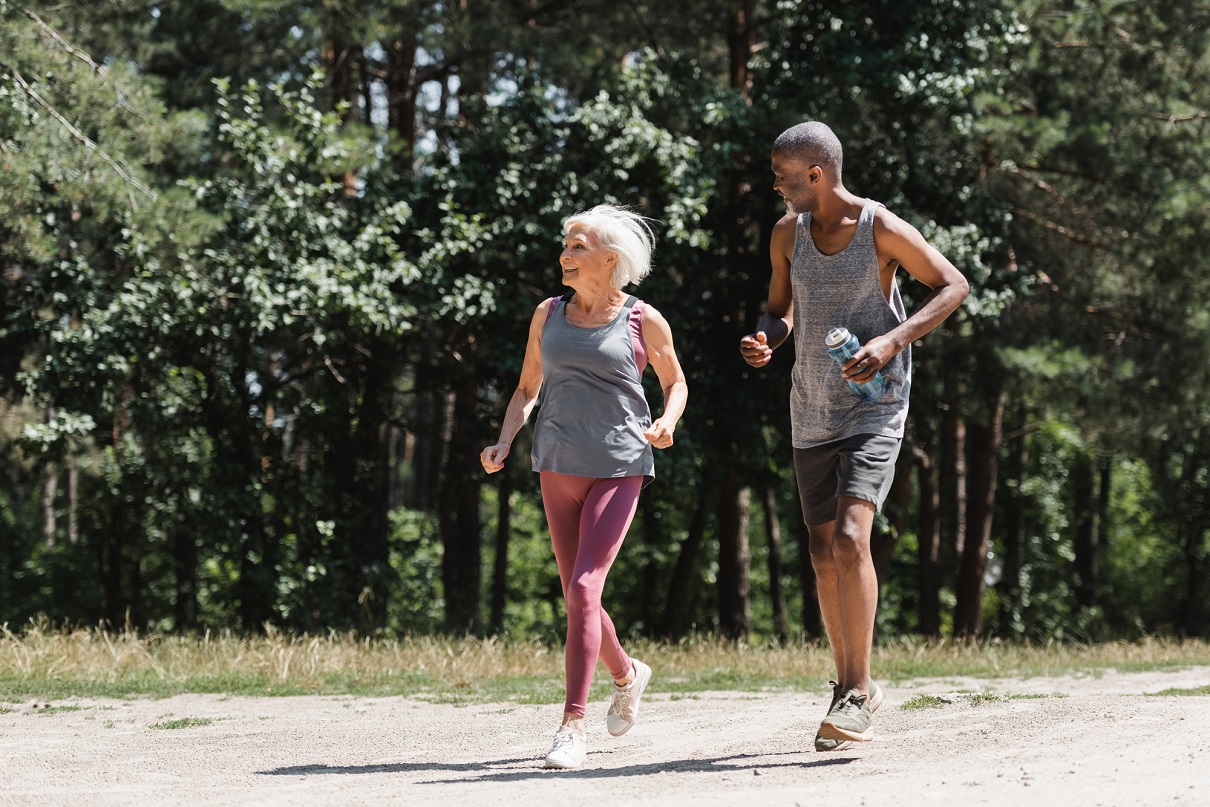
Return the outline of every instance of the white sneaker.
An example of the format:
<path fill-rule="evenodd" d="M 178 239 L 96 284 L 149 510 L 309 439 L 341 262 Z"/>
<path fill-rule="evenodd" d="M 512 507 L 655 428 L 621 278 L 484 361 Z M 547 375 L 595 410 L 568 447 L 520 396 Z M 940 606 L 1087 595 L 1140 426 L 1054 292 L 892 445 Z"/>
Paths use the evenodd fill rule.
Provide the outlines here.
<path fill-rule="evenodd" d="M 584 733 L 569 726 L 562 726 L 556 732 L 551 750 L 545 758 L 545 768 L 570 769 L 578 767 L 584 761 L 586 754 L 586 739 Z"/>
<path fill-rule="evenodd" d="M 634 724 L 637 718 L 641 697 L 652 676 L 651 667 L 633 658 L 631 660 L 635 675 L 634 680 L 624 688 L 614 683 L 612 700 L 607 715 L 607 728 L 610 734 L 616 737 L 625 734 Z"/>

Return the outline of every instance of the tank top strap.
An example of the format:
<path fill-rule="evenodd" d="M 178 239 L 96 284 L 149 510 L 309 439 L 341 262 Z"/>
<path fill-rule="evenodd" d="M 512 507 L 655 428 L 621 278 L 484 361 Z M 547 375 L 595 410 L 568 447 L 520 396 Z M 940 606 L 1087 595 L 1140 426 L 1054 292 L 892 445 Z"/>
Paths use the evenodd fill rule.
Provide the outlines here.
<path fill-rule="evenodd" d="M 559 305 L 567 303 L 574 294 L 574 291 L 562 295 L 549 298 L 549 305 L 543 327 L 545 328 L 555 313 Z"/>
<path fill-rule="evenodd" d="M 854 237 L 854 241 L 860 240 L 863 243 L 870 244 L 874 244 L 874 221 L 877 208 L 881 207 L 882 203 L 872 200 L 867 200 L 863 207 L 859 216 L 857 228 Z"/>

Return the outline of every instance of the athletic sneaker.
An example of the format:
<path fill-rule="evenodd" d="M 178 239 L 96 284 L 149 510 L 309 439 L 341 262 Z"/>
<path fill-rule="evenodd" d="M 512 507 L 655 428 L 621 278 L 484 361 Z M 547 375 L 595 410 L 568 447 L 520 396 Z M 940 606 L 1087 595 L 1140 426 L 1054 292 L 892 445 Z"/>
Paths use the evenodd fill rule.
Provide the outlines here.
<path fill-rule="evenodd" d="M 814 739 L 814 747 L 817 752 L 823 752 L 844 750 L 851 745 L 851 741 L 839 741 L 832 739 L 825 739 L 817 732 Z M 833 688 L 833 695 L 827 712 L 829 715 L 842 695 L 840 685 L 835 681 L 829 681 Z"/>
<path fill-rule="evenodd" d="M 818 732 L 814 741 L 815 750 L 821 752 L 844 750 L 852 744 L 852 740 L 840 740 L 825 738 Z M 872 679 L 869 683 L 869 710 L 871 715 L 877 711 L 883 700 L 883 692 Z M 829 714 L 834 709 L 842 694 L 838 683 L 830 681 L 833 687 L 833 697 L 828 710 Z"/>
<path fill-rule="evenodd" d="M 833 707 L 820 726 L 819 734 L 822 738 L 840 741 L 867 741 L 873 739 L 871 697 L 859 694 L 856 690 L 848 690 Z"/>
<path fill-rule="evenodd" d="M 564 726 L 559 728 L 555 735 L 552 747 L 545 759 L 545 768 L 570 769 L 578 767 L 584 761 L 586 754 L 586 739 L 584 733 L 570 726 Z"/>
<path fill-rule="evenodd" d="M 607 728 L 610 734 L 616 737 L 624 735 L 634 724 L 637 718 L 641 697 L 652 676 L 651 667 L 632 657 L 631 661 L 635 676 L 633 681 L 623 688 L 614 683 L 612 700 L 607 715 Z"/>

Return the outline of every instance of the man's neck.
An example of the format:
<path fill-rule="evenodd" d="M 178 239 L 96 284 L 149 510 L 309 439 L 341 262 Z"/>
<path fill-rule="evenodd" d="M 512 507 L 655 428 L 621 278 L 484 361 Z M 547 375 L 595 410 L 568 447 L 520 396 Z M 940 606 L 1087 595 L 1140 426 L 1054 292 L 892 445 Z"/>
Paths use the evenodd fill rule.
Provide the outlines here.
<path fill-rule="evenodd" d="M 821 194 L 817 210 L 812 213 L 812 218 L 819 222 L 820 226 L 827 228 L 839 226 L 847 219 L 853 219 L 858 217 L 864 205 L 865 200 L 849 192 L 841 184 L 828 193 Z"/>

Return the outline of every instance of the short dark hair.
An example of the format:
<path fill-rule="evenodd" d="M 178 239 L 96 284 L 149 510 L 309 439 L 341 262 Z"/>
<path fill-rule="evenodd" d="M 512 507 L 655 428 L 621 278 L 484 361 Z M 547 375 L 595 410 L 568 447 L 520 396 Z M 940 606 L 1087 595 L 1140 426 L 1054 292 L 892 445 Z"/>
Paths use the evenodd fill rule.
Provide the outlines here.
<path fill-rule="evenodd" d="M 831 172 L 839 180 L 842 174 L 843 151 L 840 141 L 830 127 L 819 121 L 811 121 L 798 124 L 784 131 L 775 141 L 773 151 L 783 151 L 792 158 L 810 165 L 817 164 Z"/>

